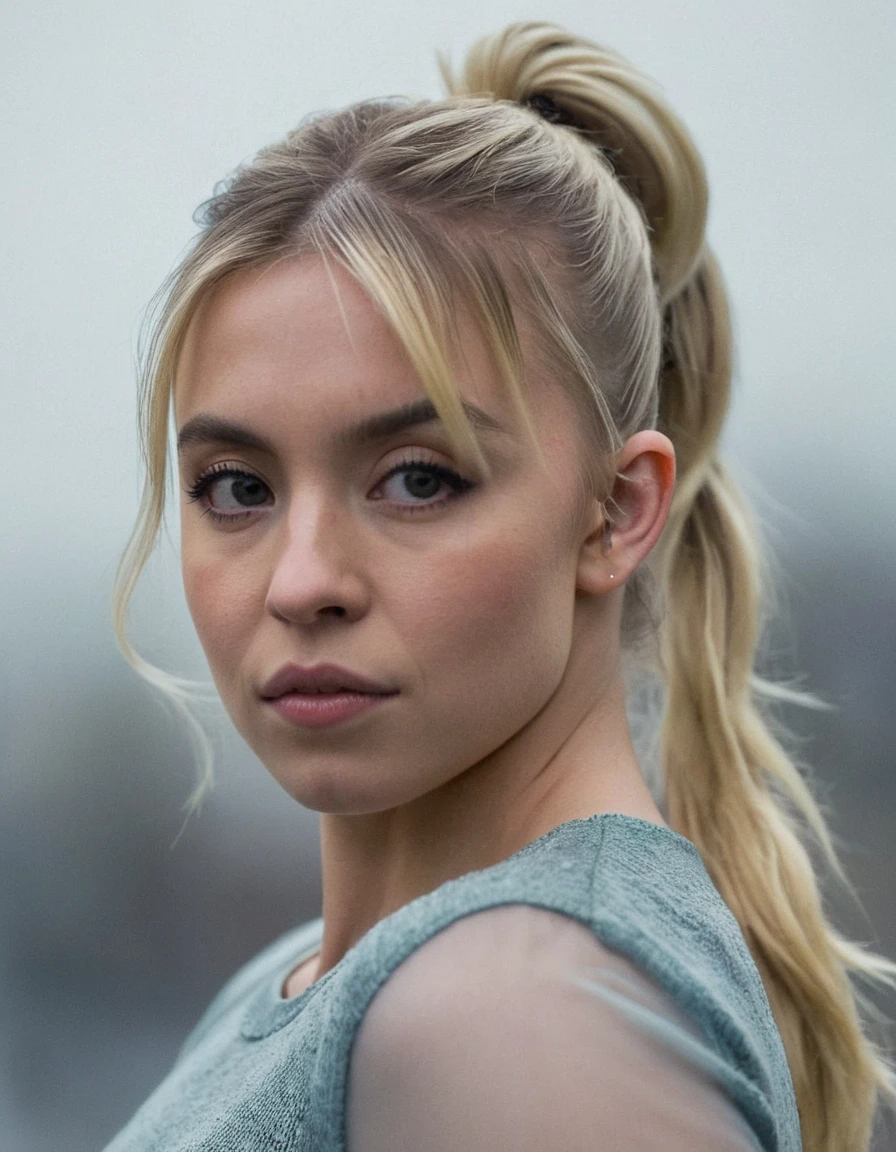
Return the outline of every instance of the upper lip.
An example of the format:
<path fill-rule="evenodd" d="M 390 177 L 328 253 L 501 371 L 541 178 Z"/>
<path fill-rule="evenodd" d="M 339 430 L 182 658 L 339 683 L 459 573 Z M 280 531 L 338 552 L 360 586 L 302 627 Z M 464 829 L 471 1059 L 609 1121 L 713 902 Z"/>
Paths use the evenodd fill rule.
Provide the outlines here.
<path fill-rule="evenodd" d="M 342 690 L 356 691 L 372 694 L 391 694 L 398 691 L 343 667 L 332 664 L 320 664 L 310 667 L 287 664 L 274 674 L 261 688 L 261 697 L 269 699 L 291 692 L 313 693 L 318 692 L 336 692 Z"/>

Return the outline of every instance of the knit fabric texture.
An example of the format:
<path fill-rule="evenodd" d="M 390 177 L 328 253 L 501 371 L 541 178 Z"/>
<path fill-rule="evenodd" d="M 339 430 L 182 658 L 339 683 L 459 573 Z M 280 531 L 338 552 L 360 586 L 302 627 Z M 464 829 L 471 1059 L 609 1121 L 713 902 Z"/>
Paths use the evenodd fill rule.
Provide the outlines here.
<path fill-rule="evenodd" d="M 603 813 L 561 824 L 496 865 L 452 879 L 380 920 L 325 974 L 296 997 L 284 1000 L 281 989 L 290 970 L 320 947 L 324 923 L 318 918 L 296 928 L 262 951 L 222 988 L 188 1037 L 171 1071 L 105 1152 L 262 1152 L 352 1152 L 347 1136 L 346 1105 L 352 1049 L 360 1025 L 376 993 L 403 962 L 432 937 L 460 919 L 501 905 L 522 904 L 557 912 L 586 926 L 605 946 L 627 958 L 661 987 L 702 1034 L 703 1061 L 742 1116 L 761 1152 L 801 1152 L 799 1119 L 785 1052 L 760 977 L 737 922 L 711 881 L 695 844 L 667 827 L 619 813 Z"/>

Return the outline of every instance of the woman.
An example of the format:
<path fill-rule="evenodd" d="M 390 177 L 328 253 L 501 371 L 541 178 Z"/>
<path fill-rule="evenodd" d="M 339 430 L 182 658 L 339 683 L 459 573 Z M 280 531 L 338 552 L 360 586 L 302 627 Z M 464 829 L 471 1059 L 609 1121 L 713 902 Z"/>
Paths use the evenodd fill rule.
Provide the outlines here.
<path fill-rule="evenodd" d="M 760 564 L 750 519 L 716 450 L 729 399 L 731 338 L 723 280 L 704 239 L 707 194 L 703 167 L 687 131 L 642 75 L 618 55 L 550 24 L 518 24 L 479 42 L 443 102 L 374 101 L 311 118 L 244 168 L 207 204 L 201 236 L 169 285 L 148 358 L 142 421 L 148 474 L 140 516 L 120 572 L 116 608 L 118 636 L 131 663 L 186 705 L 187 687 L 143 663 L 124 638 L 126 602 L 156 537 L 163 510 L 168 412 L 174 412 L 182 503 L 182 567 L 188 602 L 219 693 L 237 729 L 292 798 L 321 814 L 323 914 L 266 949 L 225 986 L 187 1041 L 173 1070 L 109 1149 L 644 1149 L 867 1149 L 877 1093 L 894 1096 L 892 1070 L 863 1033 L 849 972 L 890 980 L 896 967 L 841 939 L 825 919 L 805 840 L 809 828 L 836 865 L 824 820 L 797 770 L 766 727 L 756 698 L 775 693 L 754 675 Z M 626 721 L 628 675 L 652 663 L 665 680 L 662 807 L 645 781 Z"/>

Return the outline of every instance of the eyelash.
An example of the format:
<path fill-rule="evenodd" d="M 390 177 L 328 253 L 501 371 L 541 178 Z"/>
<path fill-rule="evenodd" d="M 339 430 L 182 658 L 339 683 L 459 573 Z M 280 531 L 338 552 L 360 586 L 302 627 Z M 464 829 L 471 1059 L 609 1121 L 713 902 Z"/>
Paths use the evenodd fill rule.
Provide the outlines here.
<path fill-rule="evenodd" d="M 423 504 L 392 504 L 402 514 L 408 513 L 412 515 L 440 507 L 465 494 L 476 486 L 473 482 L 466 480 L 453 470 L 433 462 L 419 458 L 411 457 L 403 460 L 394 466 L 380 481 L 378 487 L 397 473 L 414 470 L 436 476 L 452 489 L 453 494 L 441 500 Z M 223 477 L 258 479 L 252 472 L 225 464 L 218 464 L 203 473 L 185 491 L 190 501 L 201 501 L 213 483 Z M 253 510 L 248 508 L 245 512 L 225 514 L 218 512 L 206 504 L 201 513 L 209 516 L 213 521 L 231 523 L 252 515 Z"/>

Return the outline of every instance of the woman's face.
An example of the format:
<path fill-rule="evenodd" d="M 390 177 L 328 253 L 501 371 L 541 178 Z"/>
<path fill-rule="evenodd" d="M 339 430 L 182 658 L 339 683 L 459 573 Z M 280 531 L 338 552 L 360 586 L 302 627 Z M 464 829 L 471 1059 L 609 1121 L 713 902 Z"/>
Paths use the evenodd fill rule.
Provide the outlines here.
<path fill-rule="evenodd" d="M 238 731 L 287 792 L 311 810 L 348 814 L 383 811 L 428 796 L 499 749 L 548 704 L 564 676 L 572 645 L 578 539 L 573 526 L 578 495 L 572 406 L 558 388 L 533 380 L 532 410 L 550 470 L 540 469 L 512 415 L 512 407 L 477 329 L 463 314 L 455 367 L 463 398 L 504 428 L 476 432 L 493 471 L 489 481 L 461 469 L 438 420 L 431 420 L 361 443 L 346 434 L 361 421 L 426 398 L 401 345 L 356 281 L 335 265 L 345 321 L 321 259 L 306 255 L 230 276 L 206 298 L 191 325 L 176 379 L 175 412 L 180 439 L 182 566 L 187 601 L 219 693 Z M 302 727 L 288 721 L 260 693 L 266 682 L 286 664 L 339 664 L 398 691 L 372 708 L 330 727 Z"/>

